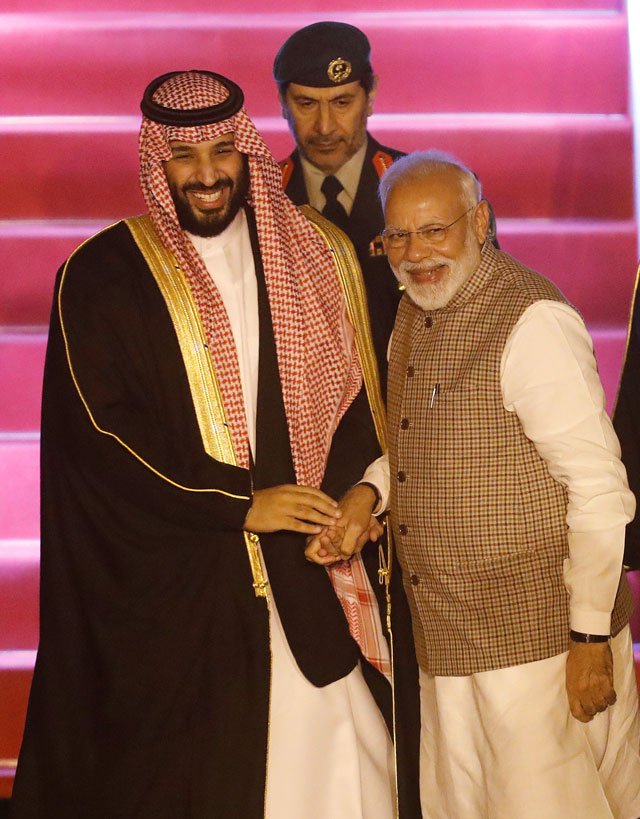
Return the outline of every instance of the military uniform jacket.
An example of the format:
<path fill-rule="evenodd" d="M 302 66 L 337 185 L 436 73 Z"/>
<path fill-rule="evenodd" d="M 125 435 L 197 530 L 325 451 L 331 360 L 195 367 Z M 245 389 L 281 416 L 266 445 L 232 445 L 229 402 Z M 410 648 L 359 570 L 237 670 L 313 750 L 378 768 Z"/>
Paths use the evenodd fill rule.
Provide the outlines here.
<path fill-rule="evenodd" d="M 380 235 L 384 227 L 384 219 L 378 196 L 378 182 L 383 173 L 393 162 L 405 154 L 397 150 L 383 146 L 368 134 L 367 148 L 359 183 L 346 231 L 354 246 L 363 272 L 372 325 L 374 347 L 382 376 L 386 375 L 387 344 L 390 337 L 401 293 L 383 250 Z M 303 172 L 297 149 L 281 165 L 283 169 L 283 183 L 287 194 L 297 206 L 309 202 Z"/>
<path fill-rule="evenodd" d="M 15 819 L 115 819 L 120 816 L 141 819 L 257 819 L 263 816 L 268 732 L 270 657 L 269 621 L 266 598 L 256 596 L 242 528 L 254 488 L 295 480 L 266 291 L 261 275 L 259 249 L 254 245 L 259 296 L 260 342 L 256 462 L 252 471 L 215 460 L 205 452 L 189 387 L 186 366 L 165 301 L 127 226 L 120 222 L 83 244 L 62 268 L 57 281 L 45 370 L 42 430 L 42 533 L 40 642 L 12 805 Z M 316 685 L 323 686 L 349 673 L 361 657 L 326 572 L 304 560 L 304 537 L 292 533 L 274 533 L 260 538 L 270 581 L 290 647 L 303 674 Z M 365 396 L 359 394 L 336 431 L 323 487 L 336 497 L 358 479 L 368 460 L 379 452 Z M 382 676 L 363 661 L 367 678 Z M 389 685 L 375 678 L 374 694 Z"/>

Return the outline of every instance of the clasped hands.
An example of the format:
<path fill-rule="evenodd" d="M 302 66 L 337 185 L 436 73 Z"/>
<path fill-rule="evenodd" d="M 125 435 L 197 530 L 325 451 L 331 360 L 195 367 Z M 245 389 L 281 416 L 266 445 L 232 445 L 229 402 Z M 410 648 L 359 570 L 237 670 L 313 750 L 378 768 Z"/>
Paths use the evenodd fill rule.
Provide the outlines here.
<path fill-rule="evenodd" d="M 342 498 L 339 503 L 340 518 L 332 525 L 324 527 L 322 531 L 308 538 L 305 553 L 307 560 L 322 565 L 328 565 L 344 560 L 349 560 L 354 554 L 358 554 L 368 541 L 376 541 L 384 531 L 382 526 L 372 513 L 377 500 L 374 491 L 368 485 L 354 485 Z"/>
<path fill-rule="evenodd" d="M 244 530 L 259 533 L 275 532 L 283 530 L 297 532 L 308 535 L 305 557 L 321 566 L 348 559 L 361 550 L 367 541 L 377 539 L 384 531 L 372 513 L 376 501 L 375 494 L 369 486 L 356 485 L 345 494 L 339 504 L 319 489 L 291 484 L 287 484 L 254 491 L 252 503 L 243 526 Z"/>

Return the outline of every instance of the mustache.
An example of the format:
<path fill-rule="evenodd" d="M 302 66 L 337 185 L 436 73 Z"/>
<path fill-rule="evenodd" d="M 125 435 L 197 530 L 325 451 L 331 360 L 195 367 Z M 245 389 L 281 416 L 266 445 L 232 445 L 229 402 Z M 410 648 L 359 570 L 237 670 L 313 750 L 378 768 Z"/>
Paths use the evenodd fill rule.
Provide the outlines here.
<path fill-rule="evenodd" d="M 447 264 L 447 260 L 443 259 L 433 258 L 427 262 L 425 261 L 413 262 L 405 260 L 401 261 L 398 267 L 398 271 L 402 274 L 421 273 L 428 273 L 442 265 Z"/>
<path fill-rule="evenodd" d="M 332 138 L 327 139 L 326 137 L 318 136 L 310 136 L 307 141 L 309 144 L 314 145 L 319 143 L 322 144 L 338 144 L 344 140 L 340 137 Z"/>
<path fill-rule="evenodd" d="M 207 186 L 201 183 L 195 183 L 187 184 L 182 188 L 183 192 L 191 191 L 205 193 L 213 193 L 223 189 L 226 187 L 233 188 L 233 183 L 228 179 L 219 179 L 211 186 Z"/>

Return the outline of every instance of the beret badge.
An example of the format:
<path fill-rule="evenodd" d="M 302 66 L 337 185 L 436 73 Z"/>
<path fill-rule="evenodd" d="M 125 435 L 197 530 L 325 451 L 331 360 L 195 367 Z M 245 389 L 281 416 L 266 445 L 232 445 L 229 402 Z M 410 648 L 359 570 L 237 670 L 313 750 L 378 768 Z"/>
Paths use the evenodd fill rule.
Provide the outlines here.
<path fill-rule="evenodd" d="M 344 82 L 350 75 L 352 71 L 352 67 L 350 62 L 341 57 L 339 57 L 332 60 L 329 64 L 327 70 L 327 75 L 330 81 L 337 83 Z"/>

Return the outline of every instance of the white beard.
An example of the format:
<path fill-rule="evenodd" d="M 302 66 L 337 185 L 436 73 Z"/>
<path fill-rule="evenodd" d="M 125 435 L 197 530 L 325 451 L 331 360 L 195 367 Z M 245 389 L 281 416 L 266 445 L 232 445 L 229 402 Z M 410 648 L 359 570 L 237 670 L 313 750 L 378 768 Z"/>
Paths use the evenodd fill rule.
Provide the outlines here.
<path fill-rule="evenodd" d="M 434 254 L 419 262 L 411 262 L 404 260 L 396 267 L 391 268 L 413 302 L 423 310 L 427 311 L 440 309 L 446 306 L 467 281 L 478 266 L 480 261 L 480 250 L 473 234 L 470 230 L 466 235 L 463 251 L 455 260 Z M 438 281 L 432 283 L 428 282 L 417 283 L 411 275 L 411 271 L 416 271 L 426 275 L 430 270 L 436 269 L 440 265 L 445 265 L 449 268 Z"/>

